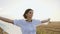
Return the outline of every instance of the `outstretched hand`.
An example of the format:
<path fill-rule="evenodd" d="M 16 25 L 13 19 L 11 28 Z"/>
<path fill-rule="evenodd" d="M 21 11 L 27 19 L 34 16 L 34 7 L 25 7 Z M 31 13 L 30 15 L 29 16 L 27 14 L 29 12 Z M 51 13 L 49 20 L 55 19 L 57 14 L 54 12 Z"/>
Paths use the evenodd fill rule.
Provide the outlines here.
<path fill-rule="evenodd" d="M 48 18 L 48 21 L 50 21 L 50 18 Z"/>
<path fill-rule="evenodd" d="M 48 22 L 50 22 L 50 18 L 48 18 Z"/>
<path fill-rule="evenodd" d="M 49 18 L 45 20 L 40 21 L 43 23 L 50 22 L 50 18 Z"/>

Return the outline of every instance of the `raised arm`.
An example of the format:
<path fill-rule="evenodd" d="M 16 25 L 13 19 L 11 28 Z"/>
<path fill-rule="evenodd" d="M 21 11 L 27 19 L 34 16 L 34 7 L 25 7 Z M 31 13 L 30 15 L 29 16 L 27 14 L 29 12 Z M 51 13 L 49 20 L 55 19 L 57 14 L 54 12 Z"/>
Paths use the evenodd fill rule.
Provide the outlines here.
<path fill-rule="evenodd" d="M 45 23 L 50 21 L 50 17 L 49 19 L 43 20 L 40 22 Z"/>
<path fill-rule="evenodd" d="M 0 16 L 0 20 L 4 21 L 5 22 L 12 23 L 13 25 L 13 20 L 6 18 Z"/>

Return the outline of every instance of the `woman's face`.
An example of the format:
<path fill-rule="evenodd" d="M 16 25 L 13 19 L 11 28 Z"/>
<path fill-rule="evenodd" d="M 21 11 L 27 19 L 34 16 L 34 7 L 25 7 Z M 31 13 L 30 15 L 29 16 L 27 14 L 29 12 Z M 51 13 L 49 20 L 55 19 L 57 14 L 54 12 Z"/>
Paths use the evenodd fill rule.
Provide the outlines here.
<path fill-rule="evenodd" d="M 27 18 L 28 19 L 32 19 L 33 14 L 33 10 L 31 10 L 26 14 Z"/>

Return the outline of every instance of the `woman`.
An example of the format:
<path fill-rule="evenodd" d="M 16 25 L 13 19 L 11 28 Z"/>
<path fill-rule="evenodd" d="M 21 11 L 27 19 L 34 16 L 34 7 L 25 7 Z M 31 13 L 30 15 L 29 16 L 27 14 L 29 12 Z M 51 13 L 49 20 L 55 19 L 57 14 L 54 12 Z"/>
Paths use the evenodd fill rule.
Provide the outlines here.
<path fill-rule="evenodd" d="M 36 26 L 39 24 L 44 23 L 50 21 L 50 19 L 39 21 L 41 20 L 38 20 L 32 19 L 33 15 L 33 10 L 31 9 L 27 9 L 23 15 L 23 17 L 26 19 L 16 20 L 11 20 L 0 16 L 0 20 L 10 23 L 14 24 L 20 27 L 21 27 L 22 31 L 22 34 L 36 34 Z"/>

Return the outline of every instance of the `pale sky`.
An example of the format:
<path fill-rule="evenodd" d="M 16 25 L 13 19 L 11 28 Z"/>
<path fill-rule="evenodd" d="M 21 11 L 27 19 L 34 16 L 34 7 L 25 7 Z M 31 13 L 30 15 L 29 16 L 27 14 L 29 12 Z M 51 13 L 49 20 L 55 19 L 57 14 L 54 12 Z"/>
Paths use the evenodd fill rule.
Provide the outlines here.
<path fill-rule="evenodd" d="M 0 16 L 12 19 L 14 20 L 15 19 L 23 19 L 23 15 L 24 11 L 28 8 L 32 8 L 34 10 L 34 14 L 33 19 L 37 19 L 41 20 L 49 18 L 51 18 L 51 21 L 60 21 L 60 0 L 0 0 Z M 9 27 L 8 26 L 8 28 L 9 28 Z"/>
<path fill-rule="evenodd" d="M 34 10 L 34 14 L 33 18 L 36 19 L 40 19 L 38 20 L 43 19 L 51 18 L 51 20 L 60 20 L 59 16 L 60 18 L 59 13 L 60 15 L 60 0 L 0 0 L 0 16 L 1 16 L 13 19 L 20 19 L 18 18 L 23 19 L 23 15 L 24 11 L 28 8 L 32 8 Z M 36 16 L 37 16 L 37 17 L 36 18 Z"/>

